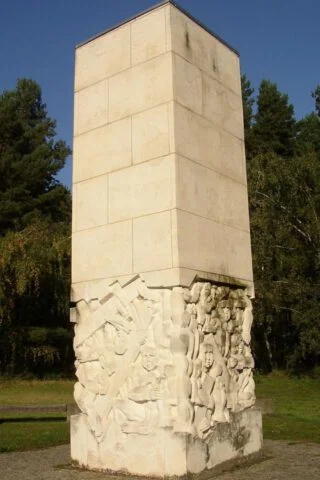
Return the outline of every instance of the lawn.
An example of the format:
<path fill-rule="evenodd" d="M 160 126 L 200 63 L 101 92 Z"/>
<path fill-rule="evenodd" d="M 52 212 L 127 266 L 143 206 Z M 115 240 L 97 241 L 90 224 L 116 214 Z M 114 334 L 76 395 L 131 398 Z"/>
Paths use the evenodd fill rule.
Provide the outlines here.
<path fill-rule="evenodd" d="M 291 378 L 280 372 L 275 372 L 267 376 L 256 375 L 255 379 L 256 383 L 257 396 L 270 398 L 274 400 L 275 414 L 263 416 L 264 432 L 264 439 L 281 439 L 291 441 L 309 441 L 320 442 L 320 380 L 304 378 Z M 2 415 L 0 419 L 0 452 L 31 449 L 61 444 L 69 442 L 69 425 L 63 414 L 37 414 L 28 414 Z M 0 380 L 0 405 L 44 405 L 73 403 L 73 381 L 40 381 Z"/>
<path fill-rule="evenodd" d="M 272 398 L 275 406 L 275 411 L 273 415 L 264 415 L 263 420 L 264 438 L 269 439 L 275 439 L 293 441 L 305 441 L 320 442 L 320 380 L 308 378 L 291 378 L 287 376 L 282 372 L 275 372 L 271 374 L 264 376 L 259 375 L 255 377 L 256 385 L 256 392 L 258 397 L 265 397 Z"/>
<path fill-rule="evenodd" d="M 70 425 L 66 420 L 65 415 L 57 413 L 42 413 L 36 415 L 32 413 L 24 413 L 16 414 L 1 414 L 0 421 L 0 452 L 6 452 L 18 450 L 24 450 L 68 443 Z M 73 381 L 35 381 L 13 380 L 0 380 L 0 405 L 53 405 L 73 403 Z"/>
<path fill-rule="evenodd" d="M 63 404 L 73 403 L 73 391 L 74 381 L 63 380 L 41 381 L 33 380 L 29 381 L 25 380 L 0 380 L 0 405 L 40 405 Z"/>

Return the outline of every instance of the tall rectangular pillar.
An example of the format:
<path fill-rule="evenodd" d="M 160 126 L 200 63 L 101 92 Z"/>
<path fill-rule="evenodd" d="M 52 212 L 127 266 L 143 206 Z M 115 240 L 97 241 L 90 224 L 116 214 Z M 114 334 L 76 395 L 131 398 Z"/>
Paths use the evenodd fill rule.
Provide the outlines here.
<path fill-rule="evenodd" d="M 74 312 L 78 383 L 75 388 L 75 396 L 82 413 L 72 420 L 72 458 L 84 466 L 147 475 L 183 475 L 189 472 L 195 473 L 236 456 L 254 452 L 261 447 L 261 418 L 254 408 L 253 360 L 250 349 L 253 283 L 247 191 L 239 57 L 235 51 L 171 1 L 166 2 L 80 45 L 76 51 L 73 185 L 72 299 L 76 304 Z M 235 439 L 244 437 L 240 447 Z"/>

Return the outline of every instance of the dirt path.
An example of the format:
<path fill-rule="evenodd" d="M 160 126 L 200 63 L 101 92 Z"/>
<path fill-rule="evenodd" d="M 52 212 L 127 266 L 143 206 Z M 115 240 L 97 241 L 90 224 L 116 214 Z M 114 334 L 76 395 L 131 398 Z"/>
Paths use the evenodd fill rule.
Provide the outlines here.
<path fill-rule="evenodd" d="M 265 441 L 262 459 L 252 465 L 242 466 L 220 474 L 214 478 L 222 480 L 320 480 L 320 444 L 308 443 L 298 443 L 282 441 Z M 70 469 L 69 445 L 65 445 L 41 450 L 0 454 L 0 480 L 109 480 L 122 478 L 100 473 Z"/>

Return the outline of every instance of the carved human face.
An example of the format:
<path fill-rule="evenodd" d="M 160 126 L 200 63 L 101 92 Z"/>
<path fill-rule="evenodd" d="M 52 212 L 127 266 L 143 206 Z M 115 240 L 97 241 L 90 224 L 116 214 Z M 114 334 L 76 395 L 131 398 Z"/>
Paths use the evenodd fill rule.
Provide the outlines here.
<path fill-rule="evenodd" d="M 235 357 L 230 357 L 228 361 L 228 367 L 231 369 L 236 367 L 237 363 L 237 359 L 233 358 Z"/>
<path fill-rule="evenodd" d="M 223 320 L 226 322 L 228 322 L 230 320 L 231 316 L 231 310 L 228 306 L 224 306 L 222 309 Z"/>
<path fill-rule="evenodd" d="M 206 369 L 208 369 L 212 367 L 214 359 L 213 348 L 209 345 L 205 347 L 203 355 L 203 362 Z"/>
<path fill-rule="evenodd" d="M 220 325 L 219 317 L 218 319 L 216 316 L 216 311 L 212 312 L 210 319 L 208 323 L 208 325 L 210 328 L 210 333 L 216 333 Z"/>
<path fill-rule="evenodd" d="M 151 371 L 155 369 L 157 365 L 157 359 L 156 352 L 152 350 L 148 350 L 142 353 L 142 365 L 147 371 Z"/>

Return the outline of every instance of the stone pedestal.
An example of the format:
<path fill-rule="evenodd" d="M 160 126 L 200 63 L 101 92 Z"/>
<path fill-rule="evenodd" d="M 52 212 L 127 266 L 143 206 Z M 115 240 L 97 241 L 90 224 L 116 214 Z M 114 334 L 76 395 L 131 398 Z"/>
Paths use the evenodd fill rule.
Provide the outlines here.
<path fill-rule="evenodd" d="M 255 399 L 252 375 L 253 361 L 250 349 L 253 285 L 244 146 L 239 58 L 236 52 L 171 2 L 167 2 L 79 46 L 76 51 L 72 255 L 72 320 L 75 324 L 76 375 L 75 398 L 82 413 L 72 418 L 71 436 L 72 458 L 87 468 L 120 471 L 144 475 L 183 475 L 189 472 L 195 473 L 231 458 L 258 450 L 261 445 L 259 415 L 252 408 Z"/>
<path fill-rule="evenodd" d="M 211 469 L 225 462 L 260 451 L 262 444 L 262 428 L 260 411 L 251 408 L 233 415 L 230 423 L 218 424 L 209 437 L 205 440 L 197 438 L 189 434 L 183 433 L 172 435 L 170 429 L 156 428 L 148 435 L 124 434 L 119 431 L 109 431 L 107 436 L 99 444 L 94 436 L 87 421 L 87 416 L 82 414 L 72 416 L 71 431 L 72 438 L 71 451 L 72 458 L 79 466 L 97 470 L 108 470 L 137 475 L 166 477 L 179 476 L 184 476 L 188 474 L 197 474 L 206 469 Z"/>

